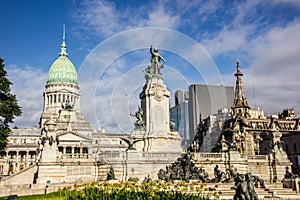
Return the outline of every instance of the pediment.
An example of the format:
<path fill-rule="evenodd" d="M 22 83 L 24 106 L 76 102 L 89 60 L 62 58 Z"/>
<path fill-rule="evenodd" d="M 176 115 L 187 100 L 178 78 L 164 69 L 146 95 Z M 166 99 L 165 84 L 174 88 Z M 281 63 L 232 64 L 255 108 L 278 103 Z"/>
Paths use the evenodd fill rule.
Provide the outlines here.
<path fill-rule="evenodd" d="M 88 141 L 89 139 L 78 134 L 72 132 L 68 132 L 66 133 L 65 133 L 58 135 L 58 139 L 61 141 L 72 141 L 79 142 Z"/>

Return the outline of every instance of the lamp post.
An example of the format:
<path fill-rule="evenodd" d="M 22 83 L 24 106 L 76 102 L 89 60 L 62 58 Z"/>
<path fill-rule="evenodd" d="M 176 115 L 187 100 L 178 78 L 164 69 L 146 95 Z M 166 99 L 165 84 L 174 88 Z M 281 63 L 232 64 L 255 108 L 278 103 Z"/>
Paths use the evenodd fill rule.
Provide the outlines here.
<path fill-rule="evenodd" d="M 244 136 L 244 132 L 241 132 L 239 129 L 238 134 L 239 143 L 240 147 L 239 150 L 242 155 L 243 153 L 243 146 L 242 139 L 243 141 L 245 134 Z"/>
<path fill-rule="evenodd" d="M 103 127 L 101 130 L 101 127 L 99 127 L 97 132 L 98 134 L 97 145 L 98 143 L 97 152 L 97 158 L 99 158 L 99 154 L 101 153 L 101 148 L 100 141 L 101 133 L 104 134 L 105 134 L 105 130 Z"/>
<path fill-rule="evenodd" d="M 80 147 L 80 151 L 79 158 L 82 158 L 83 148 L 82 139 L 80 142 L 79 149 Z"/>
<path fill-rule="evenodd" d="M 99 127 L 97 132 L 98 134 L 98 138 L 97 142 L 98 146 L 97 151 L 97 157 L 100 151 L 100 137 L 101 127 Z"/>

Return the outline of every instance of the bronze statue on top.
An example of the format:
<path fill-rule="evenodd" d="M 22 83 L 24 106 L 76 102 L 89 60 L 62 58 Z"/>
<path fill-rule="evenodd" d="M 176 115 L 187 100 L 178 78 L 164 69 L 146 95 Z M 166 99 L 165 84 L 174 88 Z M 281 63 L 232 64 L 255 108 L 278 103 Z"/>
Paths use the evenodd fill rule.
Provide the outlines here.
<path fill-rule="evenodd" d="M 165 63 L 165 59 L 158 53 L 158 49 L 156 48 L 154 48 L 153 52 L 152 49 L 152 45 L 150 48 L 150 52 L 152 56 L 151 59 L 151 63 L 156 63 L 160 65 L 162 68 Z M 162 59 L 163 63 L 161 64 L 159 64 Z"/>
<path fill-rule="evenodd" d="M 165 59 L 158 53 L 158 49 L 156 48 L 155 47 L 153 51 L 152 45 L 150 48 L 151 58 L 151 66 L 150 64 L 147 68 L 143 70 L 145 75 L 145 77 L 147 81 L 153 78 L 160 79 L 162 79 L 162 75 L 160 71 L 160 69 L 164 67 L 165 61 Z"/>

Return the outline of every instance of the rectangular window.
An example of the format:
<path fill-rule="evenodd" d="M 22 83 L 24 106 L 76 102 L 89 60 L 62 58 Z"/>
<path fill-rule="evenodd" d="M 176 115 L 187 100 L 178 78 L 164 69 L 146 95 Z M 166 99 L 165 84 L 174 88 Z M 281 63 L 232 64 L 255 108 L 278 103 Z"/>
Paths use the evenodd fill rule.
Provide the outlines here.
<path fill-rule="evenodd" d="M 297 146 L 296 143 L 293 143 L 293 149 L 296 153 L 297 150 Z"/>

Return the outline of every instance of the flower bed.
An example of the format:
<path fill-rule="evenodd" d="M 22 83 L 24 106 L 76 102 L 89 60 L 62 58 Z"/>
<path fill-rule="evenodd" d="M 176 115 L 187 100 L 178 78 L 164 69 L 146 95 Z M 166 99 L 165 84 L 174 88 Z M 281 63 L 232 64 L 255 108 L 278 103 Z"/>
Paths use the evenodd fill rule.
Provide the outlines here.
<path fill-rule="evenodd" d="M 84 199 L 97 199 L 104 200 L 120 199 L 124 200 L 128 199 L 133 200 L 150 200 L 163 199 L 167 200 L 178 199 L 186 200 L 184 199 L 195 200 L 205 200 L 210 199 L 211 194 L 216 197 L 213 193 L 208 193 L 209 189 L 208 188 L 198 187 L 194 184 L 190 184 L 183 182 L 172 183 L 160 181 L 152 181 L 148 182 L 141 183 L 135 182 L 125 182 L 111 183 L 107 182 L 97 183 L 89 183 L 81 185 L 74 185 L 73 191 L 67 189 L 63 191 L 63 192 L 67 200 Z"/>

